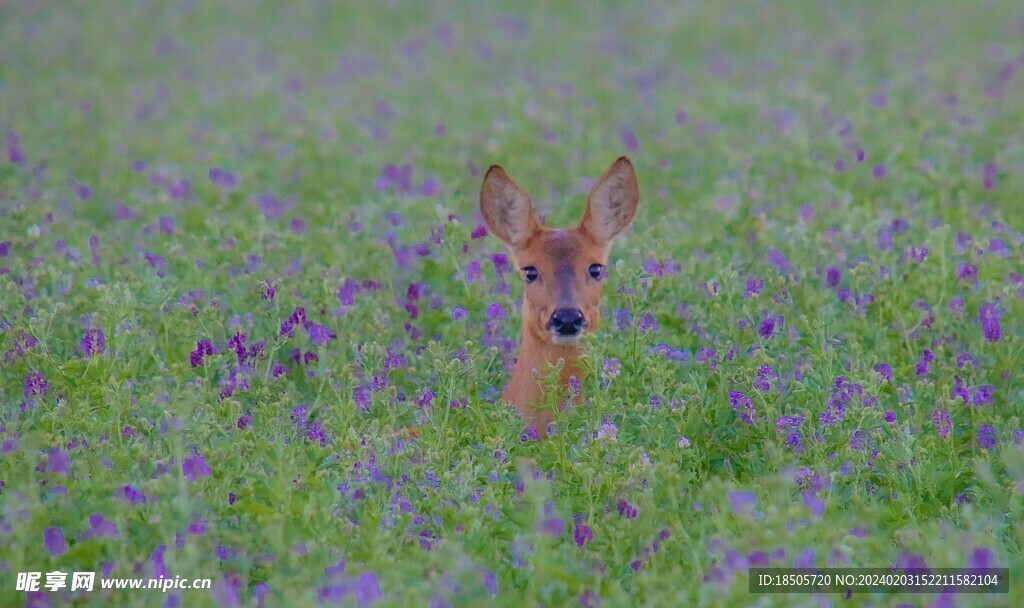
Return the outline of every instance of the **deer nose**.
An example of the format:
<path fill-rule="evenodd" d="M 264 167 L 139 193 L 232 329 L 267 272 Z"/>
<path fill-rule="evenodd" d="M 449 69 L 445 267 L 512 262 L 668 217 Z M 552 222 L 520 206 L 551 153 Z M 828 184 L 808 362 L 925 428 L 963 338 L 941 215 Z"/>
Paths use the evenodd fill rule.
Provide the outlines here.
<path fill-rule="evenodd" d="M 579 309 L 573 308 L 561 308 L 554 311 L 551 317 L 551 326 L 558 335 L 571 336 L 578 334 L 582 328 L 584 323 L 584 315 Z"/>

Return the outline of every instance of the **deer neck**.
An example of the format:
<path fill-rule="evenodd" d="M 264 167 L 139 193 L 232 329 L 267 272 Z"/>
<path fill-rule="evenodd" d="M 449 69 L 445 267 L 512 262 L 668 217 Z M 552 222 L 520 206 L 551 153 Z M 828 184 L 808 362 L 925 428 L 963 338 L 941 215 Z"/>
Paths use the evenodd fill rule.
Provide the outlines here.
<path fill-rule="evenodd" d="M 579 345 L 557 345 L 541 338 L 524 327 L 510 384 L 522 387 L 524 391 L 536 387 L 536 391 L 539 395 L 539 385 L 535 375 L 542 375 L 547 363 L 556 364 L 560 359 L 564 361 L 564 366 L 560 374 L 560 385 L 564 386 L 568 384 L 569 377 L 574 376 L 580 381 L 580 371 L 577 366 L 577 359 L 581 351 Z"/>

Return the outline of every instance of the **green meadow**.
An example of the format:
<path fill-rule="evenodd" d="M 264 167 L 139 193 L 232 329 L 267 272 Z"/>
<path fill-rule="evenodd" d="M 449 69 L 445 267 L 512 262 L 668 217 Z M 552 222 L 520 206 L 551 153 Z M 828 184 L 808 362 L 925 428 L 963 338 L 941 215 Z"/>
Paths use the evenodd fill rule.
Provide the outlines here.
<path fill-rule="evenodd" d="M 1012 607 L 1024 591 L 1024 9 L 1016 2 L 493 2 L 12 2 L 0 11 L 0 605 L 165 607 L 404 606 Z M 516 356 L 524 279 L 478 212 L 479 186 L 489 165 L 500 164 L 527 190 L 550 226 L 576 224 L 594 179 L 621 154 L 637 166 L 641 195 L 636 221 L 611 252 L 600 331 L 584 340 L 583 406 L 563 411 L 551 368 L 549 406 L 558 410 L 549 438 L 539 441 L 499 398 Z M 1010 593 L 751 592 L 751 568 L 1007 568 Z M 169 590 L 100 588 L 114 579 L 172 580 Z M 74 572 L 94 573 L 94 588 L 71 590 Z"/>

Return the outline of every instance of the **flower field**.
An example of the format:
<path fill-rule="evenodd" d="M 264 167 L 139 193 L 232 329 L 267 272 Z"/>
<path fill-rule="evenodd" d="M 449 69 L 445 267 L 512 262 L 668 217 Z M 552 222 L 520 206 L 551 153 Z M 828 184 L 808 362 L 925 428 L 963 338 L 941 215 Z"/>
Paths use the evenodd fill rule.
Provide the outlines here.
<path fill-rule="evenodd" d="M 508 3 L 434 2 L 23 2 L 0 7 L 0 606 L 703 606 L 1012 607 L 1024 591 L 1024 9 L 1016 2 L 768 2 Z M 558 412 L 549 437 L 540 441 L 499 398 L 516 356 L 524 278 L 478 211 L 480 184 L 490 164 L 502 164 L 526 190 L 549 226 L 577 224 L 595 177 L 623 153 L 636 165 L 641 195 L 636 221 L 612 248 L 600 330 L 584 338 L 582 406 Z M 1011 593 L 751 593 L 750 567 L 1008 567 Z M 211 579 L 210 589 L 100 589 L 101 578 Z M 51 572 L 94 572 L 96 589 L 45 588 Z M 546 372 L 552 410 L 564 400 L 554 367 Z M 20 588 L 25 572 L 42 573 L 37 591 Z"/>

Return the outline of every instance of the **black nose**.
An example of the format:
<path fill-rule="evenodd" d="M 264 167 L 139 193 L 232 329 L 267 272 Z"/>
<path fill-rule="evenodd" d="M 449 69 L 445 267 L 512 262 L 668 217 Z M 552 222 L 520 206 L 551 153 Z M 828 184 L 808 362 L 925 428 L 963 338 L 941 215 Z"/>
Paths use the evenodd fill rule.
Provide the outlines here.
<path fill-rule="evenodd" d="M 584 323 L 584 315 L 579 309 L 571 308 L 562 308 L 554 311 L 551 317 L 551 326 L 559 335 L 570 336 L 578 334 L 582 328 Z"/>

